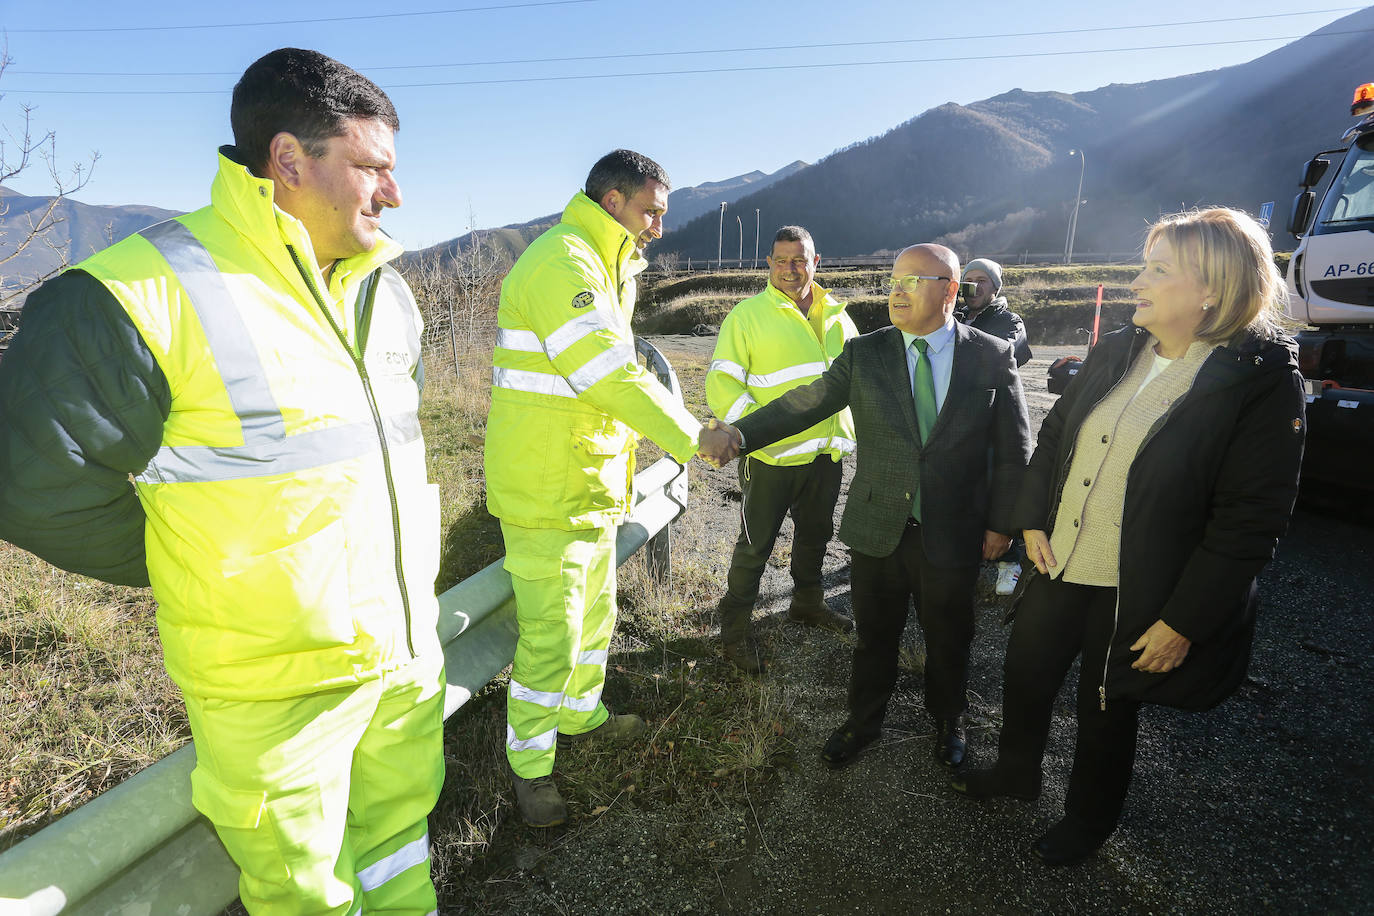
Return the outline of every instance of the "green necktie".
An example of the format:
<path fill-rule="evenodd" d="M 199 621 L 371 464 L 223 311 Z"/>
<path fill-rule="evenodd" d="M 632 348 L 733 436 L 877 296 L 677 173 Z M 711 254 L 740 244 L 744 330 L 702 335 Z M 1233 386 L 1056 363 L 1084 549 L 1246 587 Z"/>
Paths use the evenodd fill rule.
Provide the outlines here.
<path fill-rule="evenodd" d="M 917 355 L 913 385 L 913 395 L 920 439 L 923 445 L 927 443 L 938 412 L 935 392 L 934 379 L 930 358 L 927 352 L 928 342 L 921 338 L 915 338 L 912 345 L 917 349 Z M 921 520 L 919 479 L 913 502 L 912 515 L 917 521 Z"/>

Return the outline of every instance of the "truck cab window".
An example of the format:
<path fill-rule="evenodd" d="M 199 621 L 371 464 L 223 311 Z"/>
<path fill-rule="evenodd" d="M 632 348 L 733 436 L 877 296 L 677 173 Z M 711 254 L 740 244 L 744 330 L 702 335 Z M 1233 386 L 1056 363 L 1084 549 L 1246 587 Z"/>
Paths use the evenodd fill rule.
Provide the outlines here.
<path fill-rule="evenodd" d="M 1318 221 L 1323 226 L 1337 226 L 1348 227 L 1353 223 L 1368 221 L 1374 222 L 1374 135 L 1367 135 L 1351 150 L 1325 199 Z"/>

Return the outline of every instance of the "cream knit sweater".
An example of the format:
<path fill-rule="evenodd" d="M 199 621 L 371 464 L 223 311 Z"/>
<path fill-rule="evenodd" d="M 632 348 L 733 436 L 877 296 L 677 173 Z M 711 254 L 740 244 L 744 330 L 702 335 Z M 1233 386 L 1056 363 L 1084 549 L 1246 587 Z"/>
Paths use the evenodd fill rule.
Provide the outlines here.
<path fill-rule="evenodd" d="M 1055 517 L 1050 549 L 1059 563 L 1050 574 L 1076 584 L 1113 587 L 1118 584 L 1120 532 L 1127 479 L 1131 464 L 1151 429 L 1188 390 L 1201 366 L 1215 346 L 1196 340 L 1184 354 L 1141 389 L 1155 362 L 1154 338 L 1143 347 L 1123 379 L 1093 408 L 1080 427 Z M 1178 455 L 1176 460 L 1187 461 L 1187 455 Z"/>

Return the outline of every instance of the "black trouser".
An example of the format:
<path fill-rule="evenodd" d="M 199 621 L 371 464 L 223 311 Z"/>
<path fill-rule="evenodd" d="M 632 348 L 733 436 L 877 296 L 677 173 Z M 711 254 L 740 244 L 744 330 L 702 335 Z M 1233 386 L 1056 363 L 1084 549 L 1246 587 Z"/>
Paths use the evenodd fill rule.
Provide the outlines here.
<path fill-rule="evenodd" d="M 796 588 L 820 587 L 822 563 L 834 529 L 834 510 L 842 481 L 842 465 L 828 455 L 821 455 L 807 465 L 775 467 L 750 457 L 738 462 L 738 472 L 742 493 L 740 534 L 735 545 L 727 578 L 727 593 L 723 602 L 735 607 L 751 607 L 757 598 L 761 577 L 786 514 L 791 511 L 794 523 L 790 570 Z"/>
<path fill-rule="evenodd" d="M 857 639 L 849 695 L 850 720 L 860 732 L 879 729 L 896 681 L 899 643 L 907 621 L 910 598 L 915 598 L 917 617 L 926 642 L 925 702 L 928 712 L 938 720 L 951 719 L 963 713 L 967 706 L 966 692 L 969 651 L 974 632 L 973 593 L 979 568 L 977 564 L 947 569 L 930 564 L 922 544 L 921 528 L 913 522 L 908 525 L 894 553 L 881 559 L 852 551 L 851 588 Z"/>
<path fill-rule="evenodd" d="M 999 740 L 998 770 L 1018 786 L 1038 786 L 1055 698 L 1075 657 L 1082 655 L 1077 696 L 1077 741 L 1066 801 L 1066 813 L 1086 831 L 1104 840 L 1115 828 L 1123 808 L 1133 768 L 1140 702 L 1112 697 L 1103 711 L 1100 692 L 1115 616 L 1116 588 L 1076 585 L 1038 574 L 1028 587 L 1018 609 L 1004 664 L 1003 728 Z"/>

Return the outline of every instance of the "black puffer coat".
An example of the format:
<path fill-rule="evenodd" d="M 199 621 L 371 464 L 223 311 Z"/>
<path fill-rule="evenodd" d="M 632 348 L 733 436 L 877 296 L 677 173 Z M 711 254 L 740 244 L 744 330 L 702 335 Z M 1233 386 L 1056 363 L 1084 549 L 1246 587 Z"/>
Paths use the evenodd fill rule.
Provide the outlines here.
<path fill-rule="evenodd" d="M 1227 698 L 1243 680 L 1248 663 L 1258 608 L 1256 578 L 1273 554 L 1277 538 L 1285 531 L 1296 496 L 1305 429 L 1303 381 L 1296 367 L 1296 345 L 1289 339 L 1267 340 L 1247 335 L 1228 346 L 1217 347 L 1201 366 L 1190 390 L 1152 427 L 1128 472 L 1121 532 L 1117 623 L 1107 659 L 1085 659 L 1082 677 L 1105 677 L 1106 697 L 1125 697 L 1187 709 L 1207 709 Z M 1144 329 L 1126 328 L 1104 336 L 1043 423 L 1014 515 L 1018 527 L 1050 532 L 1080 426 L 1093 407 L 1123 378 L 1136 355 L 1152 338 Z M 1193 643 L 1183 665 L 1168 674 L 1148 674 L 1129 667 L 1139 655 L 1128 648 L 1159 618 Z"/>
<path fill-rule="evenodd" d="M 971 322 L 967 317 L 967 310 L 955 316 L 961 321 L 992 336 L 1007 340 L 1013 345 L 1017 367 L 1022 366 L 1032 358 L 1032 352 L 1029 346 L 1026 332 L 1022 318 L 1010 310 L 1005 296 L 996 296 Z"/>

